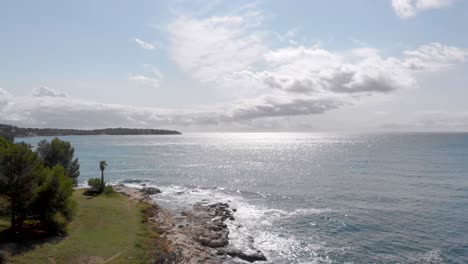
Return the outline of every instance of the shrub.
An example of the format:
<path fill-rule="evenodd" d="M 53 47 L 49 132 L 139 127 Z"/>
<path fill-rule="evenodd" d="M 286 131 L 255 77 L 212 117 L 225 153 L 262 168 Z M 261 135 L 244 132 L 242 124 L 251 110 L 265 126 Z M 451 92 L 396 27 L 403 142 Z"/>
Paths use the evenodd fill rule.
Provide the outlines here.
<path fill-rule="evenodd" d="M 102 187 L 101 183 L 101 179 L 97 178 L 92 178 L 88 180 L 88 184 L 90 188 L 89 187 L 89 191 L 97 193 L 101 193 L 102 192 L 101 187 Z M 105 186 L 105 183 L 104 184 Z"/>
<path fill-rule="evenodd" d="M 103 193 L 106 195 L 111 195 L 116 193 L 116 191 L 114 190 L 112 186 L 106 186 L 104 189 Z"/>

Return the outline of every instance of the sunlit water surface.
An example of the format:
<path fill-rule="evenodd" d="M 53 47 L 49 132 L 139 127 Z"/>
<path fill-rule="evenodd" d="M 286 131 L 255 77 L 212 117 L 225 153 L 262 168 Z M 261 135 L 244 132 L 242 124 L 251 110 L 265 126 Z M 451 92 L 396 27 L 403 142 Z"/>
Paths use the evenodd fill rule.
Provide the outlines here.
<path fill-rule="evenodd" d="M 81 165 L 80 181 L 99 176 L 98 162 L 105 159 L 109 165 L 106 174 L 107 181 L 142 180 L 149 185 L 153 184 L 161 188 L 163 193 L 154 199 L 171 208 L 183 208 L 202 200 L 229 202 L 237 210 L 230 235 L 231 244 L 241 246 L 249 235 L 254 237 L 256 246 L 266 254 L 271 263 L 468 263 L 468 134 L 377 134 L 259 133 L 203 133 L 172 136 L 71 136 L 62 138 L 73 142 Z M 35 145 L 40 138 L 21 139 Z"/>

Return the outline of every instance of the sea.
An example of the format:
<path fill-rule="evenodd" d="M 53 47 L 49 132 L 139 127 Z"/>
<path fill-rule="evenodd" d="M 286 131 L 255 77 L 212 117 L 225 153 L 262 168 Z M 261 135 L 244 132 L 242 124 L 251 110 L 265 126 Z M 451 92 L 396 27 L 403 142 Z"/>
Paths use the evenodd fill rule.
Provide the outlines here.
<path fill-rule="evenodd" d="M 123 136 L 67 136 L 61 138 L 72 143 L 81 166 L 80 184 L 84 184 L 88 178 L 100 177 L 99 161 L 106 159 L 108 166 L 104 174 L 107 182 L 125 184 L 138 187 L 143 184 L 160 188 L 163 193 L 153 196 L 154 200 L 166 207 L 176 210 L 186 209 L 198 202 L 225 202 L 236 209 L 234 222 L 230 224 L 229 242 L 236 247 L 242 247 L 251 236 L 254 240 L 254 245 L 266 255 L 269 263 L 468 263 L 468 133 L 375 133 L 371 134 L 321 133 L 187 133 L 182 135 Z M 41 138 L 16 139 L 35 145 Z"/>

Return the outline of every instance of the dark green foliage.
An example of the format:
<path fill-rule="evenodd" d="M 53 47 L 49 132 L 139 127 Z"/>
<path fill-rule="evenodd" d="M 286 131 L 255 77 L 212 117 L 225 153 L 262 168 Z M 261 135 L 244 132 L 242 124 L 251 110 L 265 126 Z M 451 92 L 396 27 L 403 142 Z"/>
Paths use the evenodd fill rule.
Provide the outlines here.
<path fill-rule="evenodd" d="M 0 138 L 0 196 L 8 202 L 10 207 L 9 212 L 11 219 L 11 229 L 17 229 L 21 228 L 24 221 L 28 219 L 39 220 L 47 228 L 62 231 L 66 225 L 73 217 L 76 205 L 71 199 L 73 191 L 74 181 L 66 175 L 66 169 L 60 165 L 57 165 L 52 168 L 45 167 L 42 161 L 35 152 L 32 151 L 29 145 L 23 143 L 17 144 L 12 143 L 1 137 Z"/>
<path fill-rule="evenodd" d="M 29 207 L 36 197 L 38 185 L 43 173 L 42 169 L 35 153 L 31 151 L 30 147 L 25 144 L 13 144 L 0 137 L 0 194 L 7 198 L 11 206 L 10 210 L 11 224 L 12 229 L 20 227 L 28 215 Z"/>
<path fill-rule="evenodd" d="M 112 186 L 105 186 L 103 193 L 106 195 L 111 195 L 116 193 L 116 192 L 113 188 Z"/>
<path fill-rule="evenodd" d="M 15 132 L 14 127 L 6 125 L 4 125 L 0 124 L 0 137 L 3 137 L 9 141 L 12 142 L 14 141 L 14 136 Z"/>
<path fill-rule="evenodd" d="M 151 129 L 142 129 L 120 128 L 112 128 L 89 130 L 65 129 L 41 128 L 22 128 L 14 126 L 0 124 L 0 134 L 3 130 L 3 132 L 7 133 L 12 136 L 19 137 L 44 136 L 56 136 L 79 135 L 156 135 L 177 134 L 181 134 L 180 132 L 171 130 Z"/>
<path fill-rule="evenodd" d="M 37 215 L 44 226 L 51 227 L 59 231 L 63 230 L 62 226 L 73 218 L 76 206 L 75 202 L 71 199 L 74 184 L 72 180 L 66 176 L 64 168 L 58 165 L 50 169 L 44 169 L 44 175 L 41 183 L 37 190 L 37 196 L 32 206 L 31 210 Z"/>
<path fill-rule="evenodd" d="M 72 179 L 75 184 L 80 173 L 79 170 L 79 163 L 77 158 L 74 159 L 74 149 L 69 142 L 65 141 L 56 138 L 49 142 L 45 140 L 40 141 L 37 148 L 37 152 L 39 157 L 42 161 L 46 167 L 51 168 L 58 165 L 62 166 L 65 170 L 65 174 Z"/>
<path fill-rule="evenodd" d="M 1 127 L 0 130 L 0 137 L 2 137 L 11 142 L 15 141 L 14 140 L 14 138 L 13 133 L 6 132 L 1 130 Z"/>
<path fill-rule="evenodd" d="M 101 192 L 101 188 L 103 184 L 102 185 L 101 179 L 97 178 L 92 178 L 88 180 L 88 184 L 91 192 L 99 193 Z M 104 184 L 105 186 L 105 183 Z"/>

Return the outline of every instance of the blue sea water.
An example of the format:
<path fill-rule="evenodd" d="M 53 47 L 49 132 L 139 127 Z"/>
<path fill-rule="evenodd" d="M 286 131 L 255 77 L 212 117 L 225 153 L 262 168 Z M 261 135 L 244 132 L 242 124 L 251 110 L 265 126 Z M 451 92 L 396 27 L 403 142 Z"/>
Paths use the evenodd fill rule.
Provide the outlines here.
<path fill-rule="evenodd" d="M 237 210 L 230 234 L 231 243 L 240 248 L 249 235 L 254 237 L 255 245 L 267 255 L 270 263 L 468 263 L 468 134 L 459 133 L 445 134 L 428 133 L 396 134 L 281 133 L 195 133 L 181 135 L 159 136 L 74 136 L 62 137 L 74 144 L 81 166 L 80 181 L 99 176 L 98 162 L 105 159 L 109 165 L 106 174 L 107 181 L 118 182 L 142 179 L 146 184 L 159 186 L 164 191 L 154 199 L 170 208 L 185 208 L 198 201 L 226 201 Z M 27 138 L 23 140 L 35 145 L 41 138 Z"/>

